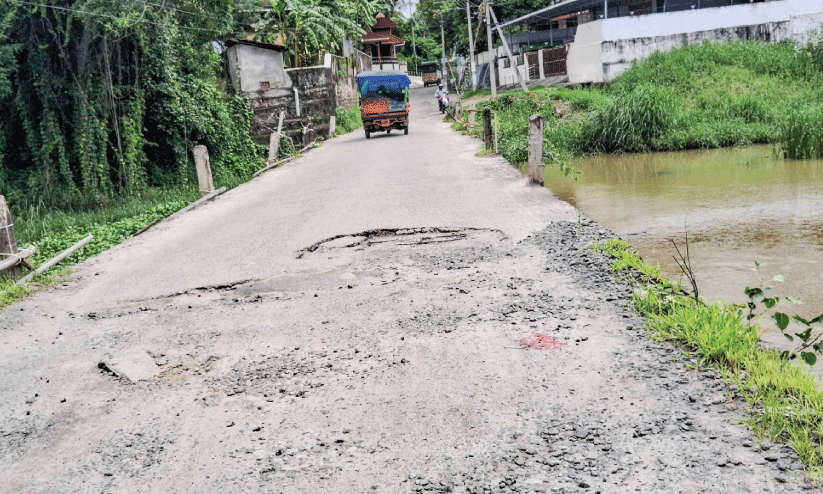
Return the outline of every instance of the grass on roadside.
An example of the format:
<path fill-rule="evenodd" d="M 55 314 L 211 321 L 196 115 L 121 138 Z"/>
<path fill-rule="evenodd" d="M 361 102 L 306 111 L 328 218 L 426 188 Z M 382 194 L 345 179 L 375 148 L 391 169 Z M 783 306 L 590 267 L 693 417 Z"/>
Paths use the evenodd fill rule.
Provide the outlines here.
<path fill-rule="evenodd" d="M 635 293 L 634 300 L 637 311 L 646 317 L 647 324 L 654 337 L 681 345 L 703 365 L 718 368 L 728 383 L 737 385 L 739 394 L 748 402 L 750 414 L 747 423 L 758 437 L 788 443 L 797 453 L 808 469 L 809 477 L 816 482 L 823 480 L 823 394 L 816 379 L 799 366 L 780 357 L 777 351 L 765 349 L 759 346 L 761 331 L 755 324 L 749 324 L 739 316 L 735 307 L 719 304 L 706 304 L 671 289 L 674 285 L 665 278 L 659 269 L 646 265 L 625 241 L 612 239 L 591 247 L 615 257 L 611 268 L 618 272 L 631 275 L 639 273 L 643 280 L 642 290 Z"/>
<path fill-rule="evenodd" d="M 348 109 L 344 109 L 339 107 L 335 110 L 336 122 L 335 133 L 335 137 L 351 132 L 361 127 L 362 123 L 360 109 L 359 105 L 355 105 Z"/>
<path fill-rule="evenodd" d="M 51 271 L 37 278 L 36 282 L 29 284 L 17 285 L 14 280 L 4 280 L 0 281 L 0 311 L 15 302 L 24 298 L 35 291 L 53 286 L 64 281 L 69 273 L 66 269 L 57 271 Z"/>
<path fill-rule="evenodd" d="M 806 45 L 749 41 L 706 43 L 655 53 L 604 87 L 573 88 L 561 87 L 534 88 L 528 93 L 519 90 L 502 93 L 494 100 L 485 97 L 473 103 L 476 110 L 488 106 L 498 115 L 499 153 L 515 166 L 527 160 L 528 118 L 534 114 L 544 115 L 544 161 L 563 167 L 576 157 L 598 153 L 668 151 L 780 142 L 788 157 L 811 158 L 823 156 L 823 107 L 809 103 L 823 101 L 823 40 L 814 40 Z M 563 110 L 572 112 L 558 117 L 552 101 L 564 101 Z M 483 126 L 476 126 L 472 135 L 481 136 Z M 484 94 L 477 92 L 464 97 Z"/>
<path fill-rule="evenodd" d="M 14 210 L 15 234 L 18 245 L 23 248 L 33 244 L 37 249 L 36 254 L 28 260 L 36 267 L 49 260 L 78 241 L 91 234 L 94 239 L 58 265 L 40 276 L 29 286 L 16 285 L 13 281 L 0 281 L 0 310 L 13 302 L 21 299 L 34 291 L 50 286 L 62 280 L 67 273 L 65 268 L 98 254 L 122 242 L 133 234 L 157 220 L 167 217 L 197 199 L 199 194 L 195 188 L 176 188 L 172 189 L 150 189 L 138 195 L 124 198 L 115 202 L 105 203 L 79 211 L 64 211 L 47 208 L 41 205 L 29 205 Z"/>

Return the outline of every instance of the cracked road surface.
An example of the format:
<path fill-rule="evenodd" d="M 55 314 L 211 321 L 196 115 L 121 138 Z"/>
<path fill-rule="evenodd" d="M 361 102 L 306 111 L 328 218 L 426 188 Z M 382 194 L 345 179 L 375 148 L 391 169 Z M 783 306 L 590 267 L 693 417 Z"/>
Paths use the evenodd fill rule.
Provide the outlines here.
<path fill-rule="evenodd" d="M 71 281 L 11 306 L 0 319 L 0 492 L 187 492 L 358 493 L 645 492 L 674 493 L 801 492 L 808 489 L 796 458 L 785 447 L 754 441 L 740 424 L 744 406 L 714 373 L 691 370 L 673 348 L 651 342 L 628 308 L 630 287 L 607 272 L 608 262 L 585 247 L 611 234 L 585 218 L 579 225 L 576 211 L 496 157 L 475 157 L 481 143 L 451 131 L 436 111 L 432 89 L 413 91 L 410 134 L 377 135 L 366 141 L 358 130 L 221 196 L 218 200 L 165 223 L 78 266 Z M 149 360 L 150 378 L 132 383 L 97 365 L 126 351 Z M 565 344 L 554 350 L 528 350 L 518 341 L 537 332 Z"/>

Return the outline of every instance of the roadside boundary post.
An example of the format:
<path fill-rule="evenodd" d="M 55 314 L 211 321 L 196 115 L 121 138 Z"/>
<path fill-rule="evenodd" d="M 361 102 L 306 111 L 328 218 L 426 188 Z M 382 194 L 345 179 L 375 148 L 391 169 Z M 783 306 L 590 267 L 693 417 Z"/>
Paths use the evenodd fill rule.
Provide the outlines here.
<path fill-rule="evenodd" d="M 491 118 L 491 110 L 487 105 L 483 111 L 484 138 L 485 149 L 489 150 L 492 149 L 493 144 L 492 140 L 493 138 Z"/>
<path fill-rule="evenodd" d="M 543 184 L 544 182 L 543 146 L 544 132 L 544 121 L 542 115 L 536 114 L 529 117 L 528 134 L 528 175 L 531 180 Z"/>
<path fill-rule="evenodd" d="M 198 180 L 201 197 L 206 196 L 213 192 L 214 188 L 211 169 L 210 166 L 208 148 L 204 145 L 199 145 L 194 148 L 193 153 L 198 176 Z"/>
<path fill-rule="evenodd" d="M 279 132 L 272 132 L 270 135 L 270 139 L 268 159 L 267 165 L 271 165 L 277 161 L 279 150 L 280 140 L 280 136 Z"/>

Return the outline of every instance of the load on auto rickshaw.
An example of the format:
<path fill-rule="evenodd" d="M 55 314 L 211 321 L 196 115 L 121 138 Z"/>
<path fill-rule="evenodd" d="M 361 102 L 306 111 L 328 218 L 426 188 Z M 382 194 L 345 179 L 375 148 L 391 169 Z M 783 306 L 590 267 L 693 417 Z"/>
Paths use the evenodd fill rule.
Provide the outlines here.
<path fill-rule="evenodd" d="M 424 62 L 419 65 L 421 70 L 422 78 L 425 87 L 431 84 L 434 85 L 439 85 L 441 82 L 440 72 L 439 67 L 439 63 L 435 61 L 431 61 L 427 62 Z"/>
<path fill-rule="evenodd" d="M 367 71 L 357 74 L 356 78 L 360 100 L 362 120 L 366 138 L 370 138 L 371 132 L 384 131 L 388 134 L 394 129 L 404 130 L 404 134 L 408 134 L 409 97 L 408 90 L 411 83 L 407 75 L 398 71 Z"/>

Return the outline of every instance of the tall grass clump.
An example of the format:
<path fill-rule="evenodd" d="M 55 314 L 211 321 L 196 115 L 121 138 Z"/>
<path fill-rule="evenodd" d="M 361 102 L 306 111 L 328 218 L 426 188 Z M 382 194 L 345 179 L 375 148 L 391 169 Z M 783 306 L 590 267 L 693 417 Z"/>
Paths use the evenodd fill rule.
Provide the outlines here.
<path fill-rule="evenodd" d="M 593 152 L 642 152 L 661 148 L 657 139 L 673 128 L 677 121 L 677 103 L 674 94 L 668 89 L 645 85 L 640 85 L 631 91 L 617 97 L 593 116 L 584 126 L 580 136 L 584 149 Z"/>
<path fill-rule="evenodd" d="M 813 106 L 797 108 L 790 111 L 783 123 L 782 130 L 782 147 L 787 157 L 794 159 L 818 159 L 823 158 L 823 105 L 818 104 Z"/>

